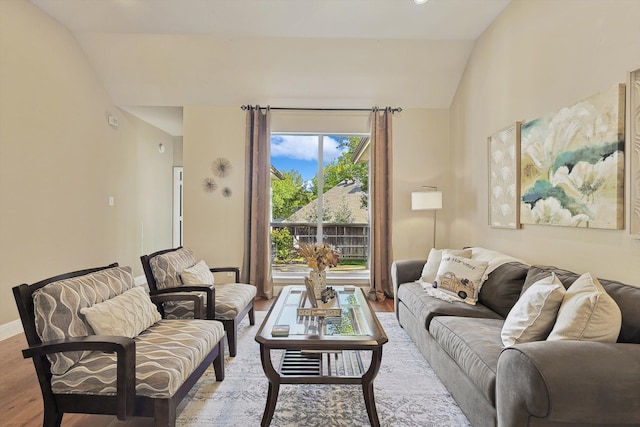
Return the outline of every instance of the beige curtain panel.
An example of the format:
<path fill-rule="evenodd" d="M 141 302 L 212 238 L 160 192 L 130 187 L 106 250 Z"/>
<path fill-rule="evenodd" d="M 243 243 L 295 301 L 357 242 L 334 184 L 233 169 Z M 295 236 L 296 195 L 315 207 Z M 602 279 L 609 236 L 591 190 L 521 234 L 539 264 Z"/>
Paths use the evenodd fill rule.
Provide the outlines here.
<path fill-rule="evenodd" d="M 244 214 L 245 220 L 245 247 L 242 272 L 243 282 L 255 285 L 257 289 L 257 296 L 265 297 L 269 299 L 273 298 L 273 290 L 271 270 L 270 226 L 269 222 L 270 214 L 270 179 L 270 110 L 258 107 L 248 107 L 246 123 L 246 145 L 245 210 Z"/>
<path fill-rule="evenodd" d="M 391 278 L 391 264 L 393 260 L 392 235 L 392 122 L 393 111 L 390 107 L 380 111 L 376 108 L 372 113 L 370 169 L 370 210 L 371 214 L 370 225 L 371 229 L 370 262 L 370 288 L 367 297 L 372 300 L 384 301 L 388 297 L 393 297 L 393 288 Z"/>

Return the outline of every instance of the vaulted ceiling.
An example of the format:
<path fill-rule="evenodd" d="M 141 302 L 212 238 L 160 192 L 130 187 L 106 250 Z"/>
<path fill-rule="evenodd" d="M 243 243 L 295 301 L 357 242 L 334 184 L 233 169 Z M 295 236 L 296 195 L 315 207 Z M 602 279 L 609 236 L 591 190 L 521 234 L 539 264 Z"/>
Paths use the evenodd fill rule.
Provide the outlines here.
<path fill-rule="evenodd" d="M 181 135 L 181 125 L 169 127 L 172 115 L 180 114 L 183 105 L 229 105 L 254 104 L 294 107 L 369 107 L 373 105 L 391 105 L 406 108 L 448 108 L 451 102 L 476 40 L 508 4 L 510 0 L 431 0 L 420 6 L 410 0 L 47 0 L 29 0 L 36 6 L 68 28 L 78 42 L 116 104 L 174 135 Z"/>

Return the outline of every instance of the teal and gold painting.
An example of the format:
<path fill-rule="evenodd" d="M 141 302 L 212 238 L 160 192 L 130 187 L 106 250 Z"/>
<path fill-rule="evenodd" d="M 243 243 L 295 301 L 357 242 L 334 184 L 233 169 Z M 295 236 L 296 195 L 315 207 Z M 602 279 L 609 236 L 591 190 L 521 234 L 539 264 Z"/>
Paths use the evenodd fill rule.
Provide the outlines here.
<path fill-rule="evenodd" d="M 524 123 L 521 129 L 521 173 L 520 222 L 524 224 L 537 224 L 608 229 L 624 229 L 624 153 L 625 85 L 617 84 L 612 87 L 552 114 Z"/>

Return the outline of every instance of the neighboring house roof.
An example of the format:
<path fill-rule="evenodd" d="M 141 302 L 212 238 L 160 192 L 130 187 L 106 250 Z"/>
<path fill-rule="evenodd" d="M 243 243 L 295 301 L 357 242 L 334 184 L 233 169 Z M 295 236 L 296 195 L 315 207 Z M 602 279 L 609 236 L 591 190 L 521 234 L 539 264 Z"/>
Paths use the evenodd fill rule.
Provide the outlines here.
<path fill-rule="evenodd" d="M 333 222 L 336 213 L 347 208 L 351 214 L 349 223 L 368 223 L 368 208 L 363 208 L 361 201 L 364 193 L 359 182 L 350 181 L 341 183 L 332 188 L 323 194 L 323 204 L 325 211 L 330 212 L 330 217 L 329 222 Z M 295 222 L 296 223 L 309 222 L 309 218 L 313 218 L 317 209 L 317 199 L 301 208 L 282 222 Z"/>
<path fill-rule="evenodd" d="M 272 164 L 270 167 L 271 180 L 282 180 L 284 179 L 284 175 L 275 167 Z"/>

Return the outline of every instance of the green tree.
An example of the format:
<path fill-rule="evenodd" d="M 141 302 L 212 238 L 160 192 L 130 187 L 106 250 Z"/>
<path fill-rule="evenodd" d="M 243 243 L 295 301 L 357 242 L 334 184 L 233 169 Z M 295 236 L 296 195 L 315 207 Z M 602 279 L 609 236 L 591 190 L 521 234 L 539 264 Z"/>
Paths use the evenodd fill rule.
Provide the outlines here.
<path fill-rule="evenodd" d="M 339 144 L 338 148 L 344 150 L 339 157 L 323 168 L 323 193 L 342 182 L 347 181 L 359 181 L 362 191 L 365 193 L 361 202 L 363 208 L 367 207 L 368 201 L 366 195 L 368 192 L 368 162 L 353 163 L 352 157 L 363 137 L 359 136 L 334 136 L 334 138 L 339 139 Z M 317 177 L 312 180 L 313 185 L 312 190 L 314 194 L 317 194 Z"/>
<path fill-rule="evenodd" d="M 281 173 L 285 179 L 272 181 L 271 185 L 272 191 L 272 211 L 274 219 L 284 219 L 288 217 L 300 208 L 304 206 L 312 200 L 313 194 L 305 189 L 304 183 L 302 177 L 299 172 L 295 170 Z"/>

